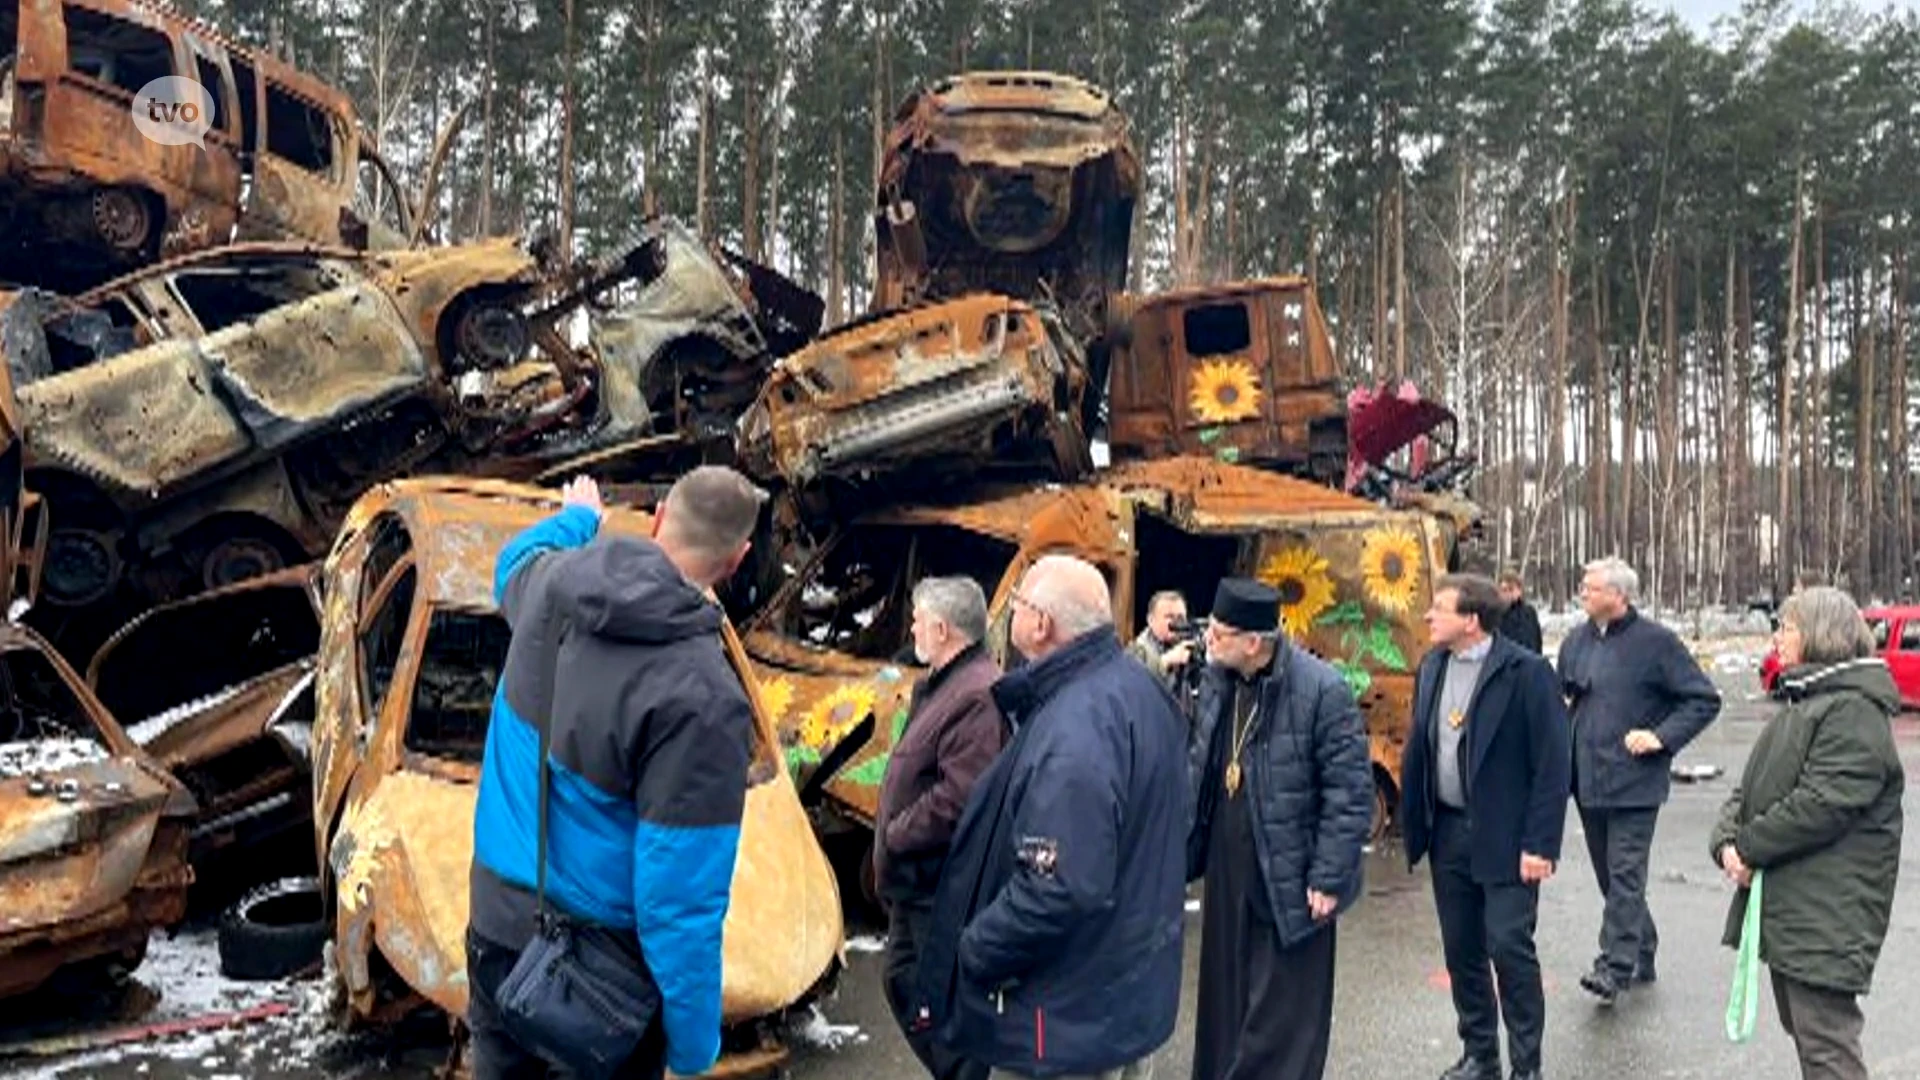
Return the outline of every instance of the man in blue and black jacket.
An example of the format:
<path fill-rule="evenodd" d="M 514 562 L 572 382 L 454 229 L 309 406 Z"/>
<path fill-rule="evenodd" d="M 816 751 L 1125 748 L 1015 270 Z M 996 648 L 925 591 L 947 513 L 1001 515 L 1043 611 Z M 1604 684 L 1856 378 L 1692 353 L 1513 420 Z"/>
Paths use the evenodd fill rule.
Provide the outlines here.
<path fill-rule="evenodd" d="M 713 1067 L 720 1050 L 722 927 L 728 908 L 753 738 L 750 703 L 723 649 L 721 611 L 709 595 L 743 560 L 766 494 L 729 468 L 702 466 L 676 482 L 656 514 L 654 539 L 598 534 L 602 506 L 597 486 L 584 476 L 566 485 L 562 511 L 524 531 L 503 549 L 496 566 L 496 599 L 513 633 L 495 697 L 479 787 L 467 942 L 473 1075 L 478 1079 L 551 1075 L 558 1070 L 515 1040 L 501 1022 L 497 991 L 535 931 L 540 728 L 548 730 L 550 775 L 546 903 L 597 933 L 658 987 L 662 1008 L 624 1076 L 696 1075 Z"/>

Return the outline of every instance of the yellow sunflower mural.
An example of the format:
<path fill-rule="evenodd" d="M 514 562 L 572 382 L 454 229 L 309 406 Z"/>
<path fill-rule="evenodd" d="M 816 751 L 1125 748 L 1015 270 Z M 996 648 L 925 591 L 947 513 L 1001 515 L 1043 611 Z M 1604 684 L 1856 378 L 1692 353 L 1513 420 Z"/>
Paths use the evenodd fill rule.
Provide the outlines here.
<path fill-rule="evenodd" d="M 760 683 L 759 687 L 761 700 L 768 713 L 770 719 L 775 725 L 784 719 L 792 704 L 794 693 L 793 683 L 784 678 L 777 677 Z"/>
<path fill-rule="evenodd" d="M 1419 538 L 1410 530 L 1397 526 L 1389 526 L 1370 531 L 1364 539 L 1360 560 L 1362 577 L 1369 599 L 1383 610 L 1396 614 L 1405 614 L 1412 608 L 1416 595 L 1422 556 Z"/>
<path fill-rule="evenodd" d="M 843 684 L 814 702 L 799 730 L 801 744 L 824 751 L 841 737 L 874 707 L 875 695 L 870 687 L 860 684 Z"/>
<path fill-rule="evenodd" d="M 1207 361 L 1194 369 L 1190 394 L 1190 407 L 1199 419 L 1208 423 L 1230 423 L 1249 419 L 1258 415 L 1261 392 L 1256 374 L 1244 360 Z"/>
<path fill-rule="evenodd" d="M 1310 631 L 1315 620 L 1335 603 L 1335 586 L 1330 576 L 1328 562 L 1310 548 L 1290 544 L 1268 556 L 1257 571 L 1257 578 L 1277 590 L 1281 596 L 1281 620 L 1286 633 L 1296 640 L 1303 639 Z"/>

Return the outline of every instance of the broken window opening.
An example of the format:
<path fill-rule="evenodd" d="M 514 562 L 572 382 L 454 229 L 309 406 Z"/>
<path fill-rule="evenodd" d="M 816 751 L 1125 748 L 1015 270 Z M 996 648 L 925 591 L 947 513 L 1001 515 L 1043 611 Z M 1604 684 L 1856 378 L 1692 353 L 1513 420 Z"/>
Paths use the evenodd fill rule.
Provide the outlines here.
<path fill-rule="evenodd" d="M 416 577 L 414 564 L 405 563 L 375 591 L 375 602 L 378 606 L 362 625 L 359 636 L 359 658 L 365 722 L 369 731 L 376 729 L 399 665 L 414 597 Z"/>
<path fill-rule="evenodd" d="M 233 692 L 256 679 L 312 657 L 319 651 L 320 622 L 302 582 L 260 587 L 155 610 L 104 651 L 94 674 L 95 693 L 108 710 L 125 725 L 148 721 L 179 708 Z M 193 642 L 196 658 L 192 663 L 179 663 L 181 642 Z M 159 732 L 133 738 L 143 744 Z"/>
<path fill-rule="evenodd" d="M 131 307 L 122 299 L 114 297 L 97 302 L 93 307 L 72 312 L 51 321 L 46 325 L 45 337 L 48 350 L 48 368 L 37 376 L 43 378 L 89 366 L 148 344 L 150 339 Z"/>
<path fill-rule="evenodd" d="M 73 72 L 134 95 L 152 80 L 175 75 L 173 45 L 166 35 L 109 14 L 70 4 L 64 6 L 69 66 Z"/>
<path fill-rule="evenodd" d="M 929 576 L 965 576 L 973 578 L 990 598 L 1018 550 L 1010 543 L 952 526 L 874 526 L 855 527 L 836 543 L 802 587 L 791 594 L 780 616 L 781 629 L 790 637 L 866 659 L 895 660 L 910 655 L 911 594 L 914 584 Z"/>
<path fill-rule="evenodd" d="M 1251 331 L 1249 311 L 1244 303 L 1233 302 L 1191 308 L 1183 313 L 1183 332 L 1188 355 L 1195 358 L 1243 352 L 1251 345 Z"/>
<path fill-rule="evenodd" d="M 245 161 L 249 163 L 248 172 L 250 176 L 252 155 L 259 147 L 258 141 L 259 125 L 256 76 L 253 64 L 237 55 L 230 56 L 230 66 L 233 74 L 240 119 L 240 139 Z"/>
<path fill-rule="evenodd" d="M 267 151 L 314 173 L 329 174 L 334 163 L 334 128 L 331 117 L 326 111 L 299 98 L 269 79 L 267 83 Z"/>
<path fill-rule="evenodd" d="M 1220 579 L 1232 575 L 1241 563 L 1245 539 L 1239 536 L 1195 533 L 1183 530 L 1168 519 L 1146 511 L 1138 511 L 1135 518 L 1135 583 L 1129 632 L 1136 633 L 1145 626 L 1149 603 L 1157 592 L 1175 590 L 1185 599 L 1190 618 L 1210 610 Z"/>
<path fill-rule="evenodd" d="M 498 613 L 437 609 L 431 613 L 403 743 L 407 750 L 434 757 L 478 764 L 483 757 L 494 693 L 507 656 L 512 630 Z"/>
<path fill-rule="evenodd" d="M 35 648 L 15 647 L 0 655 L 0 780 L 53 772 L 106 758 L 105 738 L 82 706 L 72 687 L 63 679 L 45 654 Z"/>
<path fill-rule="evenodd" d="M 226 92 L 226 80 L 219 65 L 208 57 L 195 53 L 194 58 L 199 82 L 206 90 L 214 107 L 209 129 L 222 134 L 227 133 L 228 115 Z"/>
<path fill-rule="evenodd" d="M 177 297 L 186 306 L 207 335 L 233 325 L 252 321 L 278 308 L 321 294 L 336 285 L 331 272 L 311 262 L 292 260 L 258 260 L 241 266 L 182 271 L 173 275 L 170 281 Z"/>
<path fill-rule="evenodd" d="M 1920 651 L 1920 619 L 1903 622 L 1901 629 L 1899 651 L 1904 652 L 1915 652 Z"/>
<path fill-rule="evenodd" d="M 1874 639 L 1874 647 L 1876 652 L 1885 651 L 1890 639 L 1890 621 L 1885 619 L 1869 619 L 1868 623 Z"/>

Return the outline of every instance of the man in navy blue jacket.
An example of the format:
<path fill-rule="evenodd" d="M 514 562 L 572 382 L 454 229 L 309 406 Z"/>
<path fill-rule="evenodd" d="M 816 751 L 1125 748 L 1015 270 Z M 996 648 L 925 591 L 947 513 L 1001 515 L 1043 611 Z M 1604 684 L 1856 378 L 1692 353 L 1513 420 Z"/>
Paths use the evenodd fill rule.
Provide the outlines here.
<path fill-rule="evenodd" d="M 1475 575 L 1450 575 L 1437 580 L 1426 619 L 1433 647 L 1418 668 L 1412 724 L 1403 760 L 1401 821 L 1410 868 L 1429 856 L 1435 899 L 1464 1056 L 1442 1074 L 1442 1080 L 1501 1080 L 1499 1022 L 1506 1021 L 1513 1080 L 1540 1080 L 1546 1002 L 1534 940 L 1539 884 L 1551 877 L 1561 852 L 1571 771 L 1568 722 L 1553 670 L 1545 658 L 1494 632 L 1503 604 L 1492 581 Z"/>
<path fill-rule="evenodd" d="M 1151 1075 L 1151 1054 L 1171 1036 L 1179 1008 L 1184 908 L 1184 846 L 1190 791 L 1184 767 L 1187 723 L 1163 685 L 1124 652 L 1114 627 L 1106 582 L 1094 565 L 1072 557 L 1048 556 L 1034 562 L 1012 597 L 1010 641 L 1030 662 L 995 683 L 994 699 L 1016 733 L 979 783 L 960 822 L 939 888 L 920 984 L 938 1038 L 961 1056 L 992 1066 L 995 1077 L 1095 1077 L 1130 1080 Z"/>
<path fill-rule="evenodd" d="M 472 1066 L 476 1080 L 552 1075 L 555 1067 L 518 1042 L 501 1022 L 497 990 L 535 930 L 540 728 L 548 730 L 550 771 L 547 904 L 585 925 L 658 987 L 662 1009 L 622 1076 L 696 1075 L 713 1067 L 720 1050 L 722 928 L 728 908 L 753 739 L 751 706 L 721 643 L 722 613 L 708 593 L 742 562 L 765 494 L 730 469 L 702 466 L 676 482 L 656 515 L 654 539 L 598 534 L 602 501 L 592 480 L 580 477 L 565 488 L 562 511 L 516 536 L 496 560 L 496 599 L 513 633 L 495 697 L 479 786 L 467 940 Z"/>

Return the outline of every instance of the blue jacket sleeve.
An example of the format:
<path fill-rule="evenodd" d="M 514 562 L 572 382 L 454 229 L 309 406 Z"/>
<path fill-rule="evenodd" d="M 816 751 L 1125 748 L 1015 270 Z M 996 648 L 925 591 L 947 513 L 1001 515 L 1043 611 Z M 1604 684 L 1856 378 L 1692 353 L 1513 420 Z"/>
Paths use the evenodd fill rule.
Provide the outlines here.
<path fill-rule="evenodd" d="M 1572 757 L 1569 718 L 1552 668 L 1545 662 L 1526 661 L 1521 698 L 1530 727 L 1528 738 L 1531 760 L 1532 787 L 1522 837 L 1523 852 L 1557 862 L 1560 857 L 1566 818 L 1566 804 L 1570 794 Z"/>
<path fill-rule="evenodd" d="M 1117 763 L 1102 759 L 1109 747 L 1052 748 L 1037 761 L 1014 820 L 1011 839 L 1015 846 L 1015 870 L 1007 886 L 962 932 L 959 951 L 960 965 L 970 979 L 987 988 L 1000 987 L 1057 958 L 1073 929 L 1087 916 L 1114 904 L 1118 867 L 1119 821 L 1122 800 Z"/>
<path fill-rule="evenodd" d="M 711 1070 L 720 1053 L 723 927 L 729 904 L 749 770 L 753 720 L 742 688 L 695 675 L 665 702 L 653 704 L 648 722 L 654 731 L 637 791 L 633 876 L 637 938 L 662 996 L 668 1065 L 677 1075 L 690 1076 Z"/>
<path fill-rule="evenodd" d="M 569 506 L 522 531 L 504 546 L 496 561 L 494 573 L 494 600 L 511 626 L 528 590 L 528 581 L 536 575 L 522 572 L 532 569 L 544 553 L 583 547 L 597 535 L 600 517 L 585 506 Z"/>

